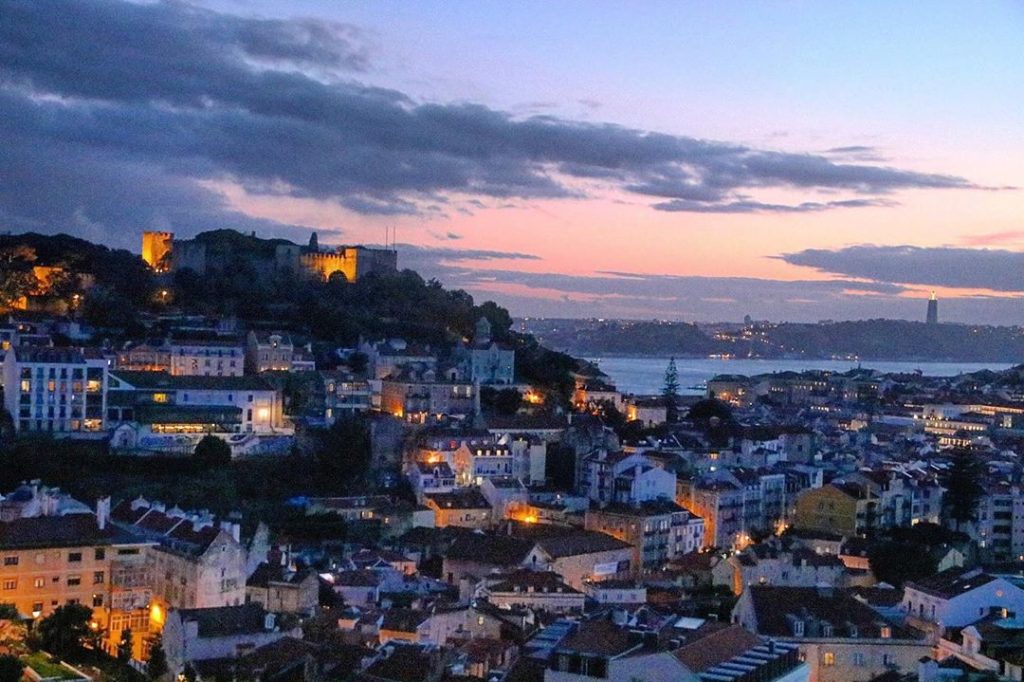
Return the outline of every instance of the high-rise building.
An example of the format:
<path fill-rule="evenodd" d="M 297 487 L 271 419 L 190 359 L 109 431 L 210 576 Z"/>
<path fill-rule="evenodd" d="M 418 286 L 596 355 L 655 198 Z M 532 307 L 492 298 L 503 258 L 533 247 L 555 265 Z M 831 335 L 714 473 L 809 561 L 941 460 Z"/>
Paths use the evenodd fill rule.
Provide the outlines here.
<path fill-rule="evenodd" d="M 931 293 L 927 308 L 926 321 L 927 324 L 938 324 L 938 301 L 934 291 Z"/>

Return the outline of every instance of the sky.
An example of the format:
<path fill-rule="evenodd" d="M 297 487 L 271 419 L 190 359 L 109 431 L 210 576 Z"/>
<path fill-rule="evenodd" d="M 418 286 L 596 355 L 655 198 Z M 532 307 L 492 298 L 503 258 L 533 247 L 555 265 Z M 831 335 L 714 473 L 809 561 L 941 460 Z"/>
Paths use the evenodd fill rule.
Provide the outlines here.
<path fill-rule="evenodd" d="M 843 3 L 569 2 L 435 2 L 237 1 L 131 3 L 114 0 L 0 1 L 0 231 L 67 233 L 138 252 L 142 230 L 167 229 L 182 238 L 223 226 L 304 242 L 316 230 L 320 244 L 380 244 L 393 228 L 401 265 L 506 306 L 514 315 L 697 320 L 923 318 L 928 294 L 937 291 L 943 321 L 1024 325 L 1024 3 Z"/>

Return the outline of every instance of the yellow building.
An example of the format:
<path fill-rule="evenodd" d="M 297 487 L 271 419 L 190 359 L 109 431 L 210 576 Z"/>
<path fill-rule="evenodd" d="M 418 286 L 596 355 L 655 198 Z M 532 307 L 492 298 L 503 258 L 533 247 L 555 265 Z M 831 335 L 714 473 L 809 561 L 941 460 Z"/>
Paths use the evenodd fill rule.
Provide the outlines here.
<path fill-rule="evenodd" d="M 871 513 L 875 505 L 869 492 L 863 487 L 849 483 L 839 485 L 831 484 L 815 489 L 804 491 L 797 498 L 793 520 L 793 527 L 798 529 L 823 531 L 850 536 L 860 534 L 871 525 Z"/>
<path fill-rule="evenodd" d="M 116 535 L 106 524 L 105 515 L 100 518 L 91 513 L 18 518 L 0 523 L 0 602 L 13 604 L 25 618 L 39 619 L 48 616 L 59 607 L 71 604 L 85 605 L 93 609 L 93 623 L 97 631 L 108 631 L 107 648 L 114 652 L 122 630 L 130 621 L 135 637 L 137 657 L 141 657 L 144 636 L 149 630 L 148 589 L 143 578 L 133 587 L 119 582 L 126 565 L 134 562 L 141 567 L 146 544 Z"/>

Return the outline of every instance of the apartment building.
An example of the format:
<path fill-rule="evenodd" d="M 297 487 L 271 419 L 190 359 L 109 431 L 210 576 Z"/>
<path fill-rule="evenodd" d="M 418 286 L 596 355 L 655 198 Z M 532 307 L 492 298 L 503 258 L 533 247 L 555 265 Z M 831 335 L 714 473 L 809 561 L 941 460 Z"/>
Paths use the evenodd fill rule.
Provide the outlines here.
<path fill-rule="evenodd" d="M 174 376 L 243 376 L 245 364 L 245 348 L 240 341 L 232 339 L 221 339 L 190 340 L 173 340 L 168 343 L 170 354 L 170 374 Z"/>
<path fill-rule="evenodd" d="M 673 502 L 665 500 L 643 502 L 633 505 L 609 505 L 601 509 L 588 509 L 585 516 L 585 529 L 604 533 L 630 544 L 633 548 L 632 566 L 636 569 L 648 570 L 660 568 L 676 557 L 698 550 L 704 543 L 704 521 Z"/>
<path fill-rule="evenodd" d="M 219 522 L 207 514 L 190 513 L 175 507 L 167 509 L 161 504 L 139 498 L 133 501 L 121 501 L 111 511 L 111 520 L 117 527 L 135 536 L 146 540 L 153 545 L 147 556 L 147 565 L 154 599 L 160 609 L 175 608 L 203 608 L 244 604 L 247 573 L 247 551 L 241 543 L 238 524 Z"/>
<path fill-rule="evenodd" d="M 104 429 L 105 406 L 108 361 L 97 350 L 85 349 L 19 346 L 10 348 L 3 361 L 4 406 L 12 416 L 16 431 L 21 432 L 41 432 L 74 437 L 98 437 Z"/>

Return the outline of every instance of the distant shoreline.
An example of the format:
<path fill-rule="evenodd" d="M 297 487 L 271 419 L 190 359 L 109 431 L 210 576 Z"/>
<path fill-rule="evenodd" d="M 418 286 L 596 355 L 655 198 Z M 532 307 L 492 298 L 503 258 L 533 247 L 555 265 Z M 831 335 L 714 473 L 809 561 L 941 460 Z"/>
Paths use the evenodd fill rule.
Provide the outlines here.
<path fill-rule="evenodd" d="M 780 356 L 745 357 L 715 357 L 704 355 L 665 352 L 653 353 L 637 353 L 595 352 L 583 350 L 562 350 L 577 357 L 598 359 L 608 358 L 646 359 L 674 358 L 678 360 L 716 360 L 724 362 L 736 361 L 753 362 L 761 361 L 768 362 L 790 361 L 795 362 L 847 362 L 864 364 L 873 362 L 888 363 L 952 363 L 961 362 L 973 364 L 995 363 L 1002 364 L 1024 364 L 1024 358 L 984 359 L 975 359 L 964 357 L 891 357 L 852 358 L 809 356 L 792 357 Z"/>

